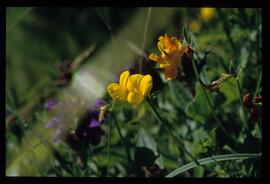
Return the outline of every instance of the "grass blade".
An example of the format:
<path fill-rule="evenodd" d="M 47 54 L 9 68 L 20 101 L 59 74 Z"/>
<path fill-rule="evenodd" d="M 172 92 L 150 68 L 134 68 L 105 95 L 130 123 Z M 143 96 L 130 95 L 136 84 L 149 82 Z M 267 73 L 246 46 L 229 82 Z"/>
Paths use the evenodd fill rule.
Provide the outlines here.
<path fill-rule="evenodd" d="M 222 161 L 233 160 L 244 159 L 257 158 L 261 158 L 261 153 L 257 154 L 252 154 L 245 153 L 241 154 L 232 154 L 220 155 L 204 158 L 197 161 L 202 165 L 208 164 L 217 161 Z M 173 171 L 164 177 L 174 177 L 190 169 L 197 167 L 198 165 L 193 161 Z"/>

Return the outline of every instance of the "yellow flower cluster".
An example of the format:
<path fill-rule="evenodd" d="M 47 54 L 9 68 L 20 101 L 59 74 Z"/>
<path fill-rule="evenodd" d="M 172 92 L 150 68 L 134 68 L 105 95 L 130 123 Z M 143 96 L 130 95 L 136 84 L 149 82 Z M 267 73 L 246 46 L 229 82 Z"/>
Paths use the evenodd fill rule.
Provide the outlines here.
<path fill-rule="evenodd" d="M 120 76 L 119 83 L 111 83 L 107 88 L 109 95 L 114 99 L 118 101 L 127 101 L 135 107 L 137 107 L 144 101 L 145 97 L 149 94 L 152 89 L 153 85 L 152 77 L 149 75 L 133 74 L 131 76 L 129 71 L 124 71 Z M 189 48 L 188 45 L 182 45 L 180 41 L 174 37 L 170 37 L 166 34 L 159 37 L 159 41 L 157 45 L 161 53 L 161 57 L 155 54 L 149 54 L 149 59 L 157 62 L 160 64 L 160 68 L 163 69 L 165 76 L 165 80 L 169 80 L 177 78 L 179 65 L 181 64 L 181 58 L 184 53 L 188 52 Z"/>
<path fill-rule="evenodd" d="M 178 72 L 178 68 L 181 62 L 181 58 L 186 51 L 188 50 L 188 46 L 184 45 L 182 45 L 180 41 L 174 37 L 170 37 L 166 34 L 163 36 L 159 36 L 159 41 L 157 45 L 160 52 L 161 52 L 161 56 L 154 54 L 153 53 L 149 55 L 149 59 L 158 62 L 163 70 L 165 75 L 165 79 L 168 80 L 175 79 L 177 76 Z"/>
<path fill-rule="evenodd" d="M 108 91 L 110 96 L 114 99 L 120 101 L 127 101 L 135 107 L 137 107 L 144 101 L 145 97 L 149 94 L 151 90 L 153 85 L 152 78 L 150 75 L 144 75 L 138 74 L 130 75 L 130 71 L 126 71 L 122 73 L 121 73 L 119 81 L 119 83 L 114 83 L 110 84 L 107 88 Z"/>

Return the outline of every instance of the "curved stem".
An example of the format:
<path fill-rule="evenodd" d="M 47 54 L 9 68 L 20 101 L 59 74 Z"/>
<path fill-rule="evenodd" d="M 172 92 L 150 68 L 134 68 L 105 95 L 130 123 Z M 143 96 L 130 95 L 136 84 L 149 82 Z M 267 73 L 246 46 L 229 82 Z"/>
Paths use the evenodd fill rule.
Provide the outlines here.
<path fill-rule="evenodd" d="M 198 162 L 202 165 L 214 162 L 213 158 L 217 161 L 224 161 L 231 160 L 246 159 L 257 158 L 261 158 L 261 153 L 257 154 L 241 153 L 243 154 L 231 154 L 221 155 L 213 156 L 205 158 L 198 160 Z M 197 166 L 197 164 L 193 162 L 189 162 L 191 163 L 186 164 L 183 166 L 173 171 L 164 177 L 173 177 L 178 175 L 184 172 Z"/>

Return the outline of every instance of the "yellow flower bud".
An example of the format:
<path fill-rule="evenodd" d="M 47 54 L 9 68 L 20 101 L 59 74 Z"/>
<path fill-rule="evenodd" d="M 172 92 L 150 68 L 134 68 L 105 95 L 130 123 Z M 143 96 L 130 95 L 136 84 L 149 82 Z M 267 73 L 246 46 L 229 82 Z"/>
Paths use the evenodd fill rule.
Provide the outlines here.
<path fill-rule="evenodd" d="M 214 9 L 216 8 L 201 8 L 200 14 L 203 21 L 207 22 L 211 20 L 212 20 L 215 15 L 216 10 Z"/>

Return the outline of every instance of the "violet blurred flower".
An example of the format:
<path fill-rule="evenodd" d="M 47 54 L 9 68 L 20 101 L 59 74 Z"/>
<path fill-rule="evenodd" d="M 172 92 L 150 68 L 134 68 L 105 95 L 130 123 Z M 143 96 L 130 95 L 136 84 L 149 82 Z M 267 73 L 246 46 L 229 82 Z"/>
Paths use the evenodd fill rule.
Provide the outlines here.
<path fill-rule="evenodd" d="M 53 139 L 53 143 L 57 144 L 60 143 L 61 139 L 64 135 L 65 131 L 63 125 L 59 122 L 63 119 L 62 116 L 63 116 L 61 112 L 58 111 L 45 125 L 44 127 L 46 128 L 50 128 L 54 129 Z M 50 110 L 55 109 L 61 105 L 62 103 L 55 99 L 48 99 L 44 105 L 44 109 L 45 108 Z M 60 110 L 59 108 L 56 110 Z"/>
<path fill-rule="evenodd" d="M 104 100 L 101 99 L 97 99 L 95 102 L 95 106 L 103 106 L 107 104 Z"/>
<path fill-rule="evenodd" d="M 52 117 L 47 123 L 44 127 L 46 128 L 50 128 L 54 129 L 53 137 L 52 140 L 54 144 L 56 144 L 60 143 L 60 142 L 64 135 L 66 131 L 65 130 L 63 126 L 60 122 L 62 118 L 58 116 L 60 116 L 60 114 L 56 114 L 56 116 Z"/>
<path fill-rule="evenodd" d="M 50 99 L 44 104 L 44 108 L 50 109 L 54 109 L 60 105 L 59 101 L 58 101 L 54 99 Z"/>
<path fill-rule="evenodd" d="M 56 129 L 56 130 L 53 136 L 53 143 L 55 144 L 59 144 L 64 133 L 65 132 L 61 129 L 60 128 Z"/>
<path fill-rule="evenodd" d="M 104 134 L 104 132 L 102 128 L 101 129 L 101 125 L 103 121 L 99 121 L 100 118 L 99 117 L 101 112 L 100 107 L 106 106 L 107 104 L 106 102 L 101 99 L 97 99 L 94 104 L 90 107 L 89 111 L 85 116 L 81 118 L 81 121 L 79 126 L 76 131 L 76 134 L 79 139 L 80 142 L 83 142 L 87 144 L 91 144 L 89 143 L 96 145 L 100 142 L 102 134 L 103 136 Z M 107 115 L 106 114 L 105 112 L 105 118 Z"/>
<path fill-rule="evenodd" d="M 60 119 L 56 116 L 54 116 L 54 117 L 49 120 L 49 121 L 45 126 L 45 128 L 52 128 L 56 126 L 57 126 L 58 122 L 59 124 Z"/>
<path fill-rule="evenodd" d="M 94 119 L 92 119 L 88 127 L 91 128 L 99 127 L 101 124 L 98 120 Z"/>

